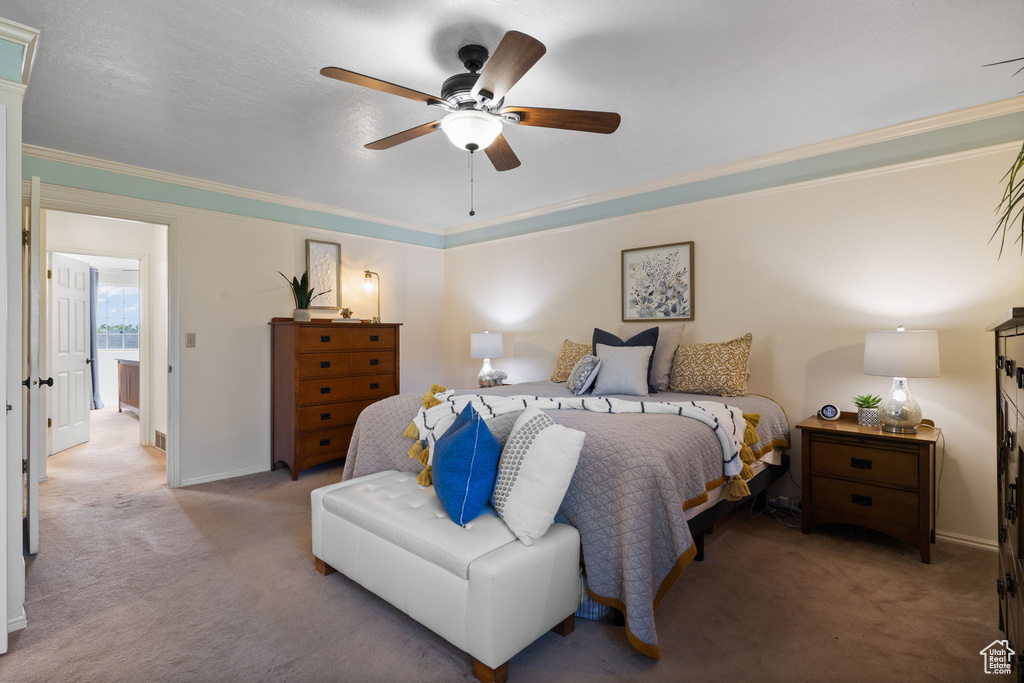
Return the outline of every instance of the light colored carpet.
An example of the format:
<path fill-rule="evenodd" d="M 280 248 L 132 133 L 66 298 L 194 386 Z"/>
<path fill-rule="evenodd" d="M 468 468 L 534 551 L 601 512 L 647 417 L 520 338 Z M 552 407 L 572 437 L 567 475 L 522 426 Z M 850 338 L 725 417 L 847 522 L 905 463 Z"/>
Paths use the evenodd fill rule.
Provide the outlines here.
<path fill-rule="evenodd" d="M 323 577 L 314 570 L 310 548 L 309 491 L 340 479 L 341 466 L 333 463 L 306 472 L 294 483 L 286 469 L 176 490 L 166 489 L 162 452 L 137 446 L 137 421 L 113 411 L 101 411 L 92 442 L 49 458 L 49 481 L 41 485 L 41 553 L 28 561 L 27 629 L 12 635 L 9 653 L 0 658 L 0 681 L 472 681 L 469 657 L 339 574 Z M 934 548 L 932 566 L 919 563 L 916 550 L 860 530 L 827 527 L 807 537 L 768 518 L 735 514 L 707 543 L 707 562 L 691 564 L 663 602 L 657 616 L 663 659 L 656 662 L 637 653 L 612 623 L 577 620 L 576 632 L 565 639 L 549 633 L 511 660 L 512 681 L 804 681 L 986 681 L 978 651 L 999 636 L 994 585 L 996 554 L 941 542 Z"/>

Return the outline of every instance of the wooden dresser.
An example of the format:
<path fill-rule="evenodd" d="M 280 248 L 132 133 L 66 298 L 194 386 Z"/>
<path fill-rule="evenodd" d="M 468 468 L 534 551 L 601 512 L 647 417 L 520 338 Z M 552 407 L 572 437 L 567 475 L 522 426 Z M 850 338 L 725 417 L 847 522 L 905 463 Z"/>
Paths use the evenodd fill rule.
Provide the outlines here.
<path fill-rule="evenodd" d="M 1024 544 L 1024 531 L 1019 519 L 1021 503 L 1019 487 L 1024 471 L 1024 455 L 1019 434 L 1024 425 L 1024 322 L 1024 308 L 1014 308 L 1003 318 L 988 328 L 995 333 L 995 362 L 996 425 L 997 505 L 998 574 L 996 583 L 999 605 L 999 626 L 1005 633 L 1009 648 L 1018 653 L 1018 647 L 1024 647 L 1024 589 L 1021 585 Z M 1011 659 L 1018 674 L 1023 671 L 1024 658 L 1019 654 Z"/>
<path fill-rule="evenodd" d="M 324 319 L 298 323 L 289 318 L 274 318 L 270 323 L 272 331 L 272 442 L 271 469 L 280 461 L 289 467 L 293 481 L 305 469 L 346 455 L 357 417 L 368 405 L 397 393 L 399 389 L 399 324 L 332 323 Z"/>
<path fill-rule="evenodd" d="M 814 525 L 824 523 L 844 523 L 870 528 L 917 546 L 923 563 L 930 563 L 930 546 L 934 541 L 935 448 L 940 432 L 930 420 L 924 420 L 917 433 L 907 434 L 888 433 L 877 427 L 858 426 L 856 413 L 843 411 L 838 420 L 832 421 L 813 416 L 796 425 L 802 432 L 803 532 L 808 534 Z"/>

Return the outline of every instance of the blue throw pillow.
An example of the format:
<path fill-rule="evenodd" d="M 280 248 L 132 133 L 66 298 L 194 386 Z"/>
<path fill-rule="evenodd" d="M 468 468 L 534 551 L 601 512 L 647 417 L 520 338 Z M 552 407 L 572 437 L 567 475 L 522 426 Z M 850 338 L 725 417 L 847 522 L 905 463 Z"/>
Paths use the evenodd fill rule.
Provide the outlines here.
<path fill-rule="evenodd" d="M 436 495 L 450 518 L 459 525 L 464 525 L 481 514 L 491 496 L 497 475 L 497 467 L 501 452 L 501 446 L 471 404 L 467 404 L 450 427 L 435 443 L 432 464 L 432 477 Z"/>

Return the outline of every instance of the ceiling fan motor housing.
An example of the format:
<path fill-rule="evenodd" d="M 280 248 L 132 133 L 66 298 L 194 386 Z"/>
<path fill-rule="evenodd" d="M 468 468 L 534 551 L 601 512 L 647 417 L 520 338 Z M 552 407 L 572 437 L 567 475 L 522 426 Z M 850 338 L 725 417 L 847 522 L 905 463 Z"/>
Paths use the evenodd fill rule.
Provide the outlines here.
<path fill-rule="evenodd" d="M 441 88 L 441 97 L 454 107 L 466 104 L 476 105 L 477 101 L 472 95 L 471 91 L 479 77 L 479 73 L 459 73 L 448 78 L 444 82 Z"/>

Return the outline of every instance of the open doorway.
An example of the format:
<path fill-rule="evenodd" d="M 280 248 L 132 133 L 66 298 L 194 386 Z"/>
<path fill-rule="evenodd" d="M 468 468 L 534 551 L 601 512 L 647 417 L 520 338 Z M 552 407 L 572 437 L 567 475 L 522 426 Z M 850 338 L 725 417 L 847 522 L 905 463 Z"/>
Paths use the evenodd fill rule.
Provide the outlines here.
<path fill-rule="evenodd" d="M 167 418 L 167 335 L 168 313 L 167 226 L 56 210 L 42 211 L 48 264 L 47 295 L 47 338 L 42 356 L 54 381 L 48 404 L 47 456 L 86 443 L 97 436 L 93 430 L 132 430 L 140 445 L 166 449 Z"/>

